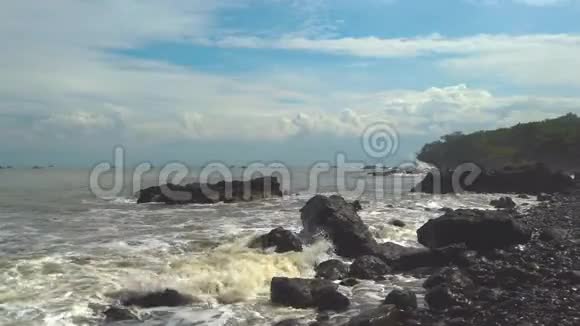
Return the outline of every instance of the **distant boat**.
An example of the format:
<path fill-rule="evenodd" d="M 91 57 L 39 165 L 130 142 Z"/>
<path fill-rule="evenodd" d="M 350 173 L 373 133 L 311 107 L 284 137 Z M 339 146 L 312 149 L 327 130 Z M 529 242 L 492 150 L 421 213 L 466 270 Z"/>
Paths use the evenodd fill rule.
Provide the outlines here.
<path fill-rule="evenodd" d="M 4 167 L 0 165 L 0 169 L 4 169 Z"/>
<path fill-rule="evenodd" d="M 33 169 L 42 169 L 44 168 L 40 166 L 36 166 L 36 165 L 31 168 Z"/>
<path fill-rule="evenodd" d="M 9 165 L 9 166 L 6 167 L 6 169 L 12 169 L 13 167 Z"/>
<path fill-rule="evenodd" d="M 47 168 L 54 168 L 55 166 L 51 164 L 47 166 L 49 167 Z"/>

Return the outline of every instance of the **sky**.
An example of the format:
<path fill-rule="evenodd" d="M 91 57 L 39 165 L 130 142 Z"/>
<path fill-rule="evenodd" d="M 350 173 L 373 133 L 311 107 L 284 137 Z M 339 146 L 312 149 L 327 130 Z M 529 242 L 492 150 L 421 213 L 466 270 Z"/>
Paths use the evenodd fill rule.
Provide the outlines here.
<path fill-rule="evenodd" d="M 121 0 L 84 1 L 80 0 L 21 0 L 1 2 L 0 16 L 0 164 L 85 166 L 112 159 L 114 146 L 123 146 L 128 162 L 150 161 L 156 163 L 175 161 L 196 164 L 218 161 L 233 163 L 281 161 L 290 164 L 308 164 L 320 160 L 333 161 L 337 153 L 344 153 L 349 161 L 411 161 L 422 145 L 451 132 L 496 128 L 559 116 L 569 112 L 580 113 L 580 1 L 574 0 L 172 0 L 157 1 Z M 369 156 L 362 139 L 369 127 L 378 124 L 386 125 L 397 143 L 396 150 L 383 157 Z"/>

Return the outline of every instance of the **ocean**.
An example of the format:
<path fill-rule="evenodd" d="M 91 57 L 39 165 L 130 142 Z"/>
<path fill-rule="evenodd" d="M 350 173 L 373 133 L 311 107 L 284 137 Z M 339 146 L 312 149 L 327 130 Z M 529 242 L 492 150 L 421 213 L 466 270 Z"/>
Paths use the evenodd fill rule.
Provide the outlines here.
<path fill-rule="evenodd" d="M 421 177 L 416 175 L 396 175 L 388 177 L 372 177 L 360 170 L 340 180 L 332 173 L 318 177 L 318 187 L 309 187 L 308 177 L 311 169 L 293 168 L 287 196 L 260 201 L 226 204 L 171 206 L 159 204 L 136 204 L 135 189 L 124 187 L 122 193 L 101 199 L 89 189 L 89 170 L 48 168 L 44 169 L 0 169 L 0 325 L 96 325 L 102 323 L 102 310 L 113 301 L 116 293 L 125 290 L 148 290 L 172 288 L 195 297 L 195 304 L 186 307 L 143 309 L 139 313 L 143 321 L 121 322 L 116 325 L 270 325 L 274 322 L 291 317 L 310 319 L 317 317 L 315 311 L 276 307 L 269 304 L 269 282 L 273 276 L 313 277 L 315 264 L 334 257 L 331 244 L 324 242 L 315 243 L 299 253 L 278 254 L 246 248 L 247 241 L 278 226 L 298 232 L 301 228 L 299 209 L 314 195 L 335 193 L 337 180 L 348 183 L 360 180 L 367 185 L 361 196 L 343 192 L 348 200 L 360 199 L 363 206 L 361 216 L 379 241 L 390 241 L 410 246 L 418 246 L 415 230 L 429 219 L 440 215 L 439 207 L 490 209 L 489 200 L 498 196 L 470 194 L 435 196 L 407 192 Z M 410 287 L 417 291 L 421 303 L 421 280 L 400 276 L 392 276 L 381 282 L 365 281 L 351 288 L 340 288 L 352 301 L 351 310 L 332 318 L 346 318 L 363 309 L 379 304 L 390 290 L 396 287 Z M 406 228 L 392 227 L 388 222 L 395 218 L 405 221 Z M 155 177 L 150 177 L 143 184 L 155 184 Z M 109 175 L 104 177 L 104 184 L 112 182 Z M 386 186 L 377 187 L 377 179 Z"/>

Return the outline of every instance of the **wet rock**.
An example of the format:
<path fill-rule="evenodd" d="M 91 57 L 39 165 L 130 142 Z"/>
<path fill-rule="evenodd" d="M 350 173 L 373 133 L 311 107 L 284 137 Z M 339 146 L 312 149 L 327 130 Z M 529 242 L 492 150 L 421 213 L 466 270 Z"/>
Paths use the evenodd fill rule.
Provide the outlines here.
<path fill-rule="evenodd" d="M 413 291 L 407 290 L 403 290 L 395 289 L 388 294 L 383 304 L 392 304 L 399 308 L 404 310 L 411 309 L 417 309 L 417 299 L 416 295 Z"/>
<path fill-rule="evenodd" d="M 105 323 L 111 323 L 120 321 L 135 320 L 140 320 L 136 313 L 125 307 L 121 307 L 111 306 L 106 309 L 103 313 L 105 317 Z"/>
<path fill-rule="evenodd" d="M 227 182 L 223 181 L 213 184 L 205 184 L 195 183 L 184 185 L 172 184 L 150 187 L 142 190 L 137 193 L 138 198 L 137 203 L 148 203 L 153 202 L 169 204 L 189 204 L 194 203 L 203 204 L 207 204 L 219 202 L 232 202 L 254 200 L 273 197 L 282 197 L 283 194 L 280 188 L 280 184 L 276 177 L 264 177 L 250 180 L 246 182 L 242 181 L 237 181 Z"/>
<path fill-rule="evenodd" d="M 514 220 L 508 212 L 504 211 L 489 211 L 465 209 L 459 209 L 444 215 L 438 218 L 430 220 L 417 231 L 418 239 L 420 243 L 429 248 L 438 248 L 447 246 L 453 244 L 465 244 L 468 249 L 481 250 L 487 250 L 495 248 L 500 248 L 511 245 L 525 243 L 530 240 L 531 235 L 530 231 L 525 228 Z"/>
<path fill-rule="evenodd" d="M 400 311 L 396 306 L 392 305 L 383 305 L 379 307 L 371 310 L 365 311 L 358 315 L 352 318 L 346 325 L 349 326 L 396 326 L 400 325 L 403 321 L 403 317 Z"/>
<path fill-rule="evenodd" d="M 265 249 L 275 247 L 275 252 L 279 253 L 283 253 L 291 251 L 300 252 L 303 250 L 302 243 L 300 239 L 292 232 L 281 227 L 272 230 L 272 231 L 267 234 L 260 236 L 249 243 L 251 244 L 247 245 L 251 248 L 260 248 Z"/>
<path fill-rule="evenodd" d="M 356 278 L 361 279 L 365 279 L 374 280 L 379 279 L 386 274 L 391 272 L 391 268 L 382 260 L 375 256 L 367 256 L 369 255 L 357 258 L 350 267 L 350 271 L 349 275 Z"/>
<path fill-rule="evenodd" d="M 511 197 L 500 197 L 500 198 L 496 200 L 491 200 L 490 205 L 498 209 L 512 209 L 516 207 L 516 203 L 513 201 Z"/>
<path fill-rule="evenodd" d="M 274 277 L 271 282 L 271 302 L 275 304 L 297 308 L 327 307 L 327 301 L 331 299 L 333 305 L 340 306 L 340 297 L 332 292 L 337 292 L 338 285 L 335 284 L 328 280 L 291 278 L 281 277 Z"/>
<path fill-rule="evenodd" d="M 398 219 L 391 219 L 393 220 L 389 221 L 389 224 L 394 226 L 402 228 L 406 226 L 406 224 L 402 221 Z"/>
<path fill-rule="evenodd" d="M 193 298 L 190 296 L 182 294 L 175 290 L 171 289 L 165 289 L 164 291 L 144 293 L 134 292 L 126 292 L 120 301 L 123 306 L 136 306 L 144 308 L 159 307 L 171 307 L 187 305 L 193 303 Z"/>
<path fill-rule="evenodd" d="M 517 197 L 520 199 L 529 199 L 530 197 L 528 195 L 524 194 L 519 194 Z"/>
<path fill-rule="evenodd" d="M 322 263 L 318 265 L 315 269 L 317 278 L 321 278 L 331 280 L 338 280 L 342 279 L 348 275 L 349 269 L 347 265 L 341 261 L 336 259 L 332 259 L 334 260 L 329 260 Z"/>
<path fill-rule="evenodd" d="M 337 254 L 344 257 L 355 258 L 360 256 L 373 254 L 376 250 L 377 244 L 369 230 L 358 215 L 354 206 L 346 201 L 342 197 L 335 195 L 329 197 L 318 195 L 309 200 L 301 210 L 301 218 L 303 226 L 303 230 L 300 235 L 306 239 L 311 239 L 317 235 L 321 234 L 327 236 L 333 243 Z"/>

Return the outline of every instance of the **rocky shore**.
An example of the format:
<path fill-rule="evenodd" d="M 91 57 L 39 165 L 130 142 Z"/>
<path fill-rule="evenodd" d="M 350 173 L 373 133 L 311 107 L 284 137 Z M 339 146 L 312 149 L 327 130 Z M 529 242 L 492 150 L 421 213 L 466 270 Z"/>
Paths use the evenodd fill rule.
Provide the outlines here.
<path fill-rule="evenodd" d="M 424 248 L 407 248 L 394 243 L 378 243 L 358 214 L 363 207 L 357 202 L 348 202 L 340 196 L 313 196 L 300 211 L 303 230 L 297 234 L 279 227 L 247 244 L 253 248 L 271 249 L 277 253 L 292 251 L 302 251 L 304 246 L 324 237 L 334 244 L 335 253 L 343 259 L 328 260 L 314 267 L 317 276 L 313 279 L 275 277 L 270 281 L 271 304 L 318 311 L 318 319 L 308 322 L 296 319 L 278 321 L 277 326 L 302 325 L 379 325 L 390 326 L 401 325 L 466 326 L 471 325 L 500 326 L 555 325 L 580 325 L 580 186 L 576 185 L 561 193 L 537 195 L 538 205 L 525 209 L 519 208 L 511 198 L 503 197 L 490 202 L 490 210 L 460 209 L 456 210 L 442 209 L 440 217 L 430 220 L 417 231 L 418 240 Z M 333 318 L 350 308 L 351 301 L 339 287 L 351 287 L 362 280 L 379 281 L 395 274 L 424 278 L 423 293 L 415 293 L 409 289 L 395 289 L 386 296 L 382 304 L 349 317 Z M 115 305 L 103 312 L 109 321 L 135 318 L 129 307 L 144 307 L 188 305 L 192 298 L 171 289 L 156 293 L 124 293 Z M 418 304 L 417 294 L 424 295 L 424 304 Z"/>
<path fill-rule="evenodd" d="M 313 215 L 308 203 L 303 210 L 303 224 L 306 216 L 319 221 L 324 217 L 325 226 L 318 225 L 317 230 L 327 233 L 339 249 L 345 246 L 339 242 L 347 239 L 354 242 L 345 247 L 357 250 L 342 253 L 348 257 L 358 256 L 349 267 L 337 260 L 321 263 L 317 268 L 317 277 L 331 280 L 342 279 L 341 285 L 351 285 L 354 279 L 380 279 L 386 275 L 398 273 L 425 277 L 425 306 L 418 307 L 415 293 L 408 290 L 394 290 L 386 296 L 384 304 L 343 322 L 325 320 L 329 311 L 345 310 L 349 302 L 336 289 L 336 285 L 313 281 L 285 279 L 283 288 L 279 286 L 280 280 L 272 281 L 272 302 L 279 304 L 289 304 L 280 298 L 292 298 L 298 302 L 310 302 L 309 307 L 316 307 L 323 316 L 309 325 L 432 325 L 436 326 L 485 325 L 580 325 L 580 319 L 580 224 L 580 187 L 576 187 L 565 193 L 539 197 L 542 203 L 522 213 L 511 208 L 495 211 L 462 210 L 448 211 L 439 218 L 432 220 L 418 230 L 419 241 L 428 248 L 418 249 L 402 248 L 394 244 L 378 244 L 368 237 L 356 218 L 346 219 L 351 209 L 337 209 L 338 198 L 328 198 L 330 204 Z M 305 325 L 297 320 L 284 320 L 277 325 Z M 326 296 L 318 295 L 321 286 L 326 288 Z M 314 197 L 318 207 L 323 199 Z"/>

